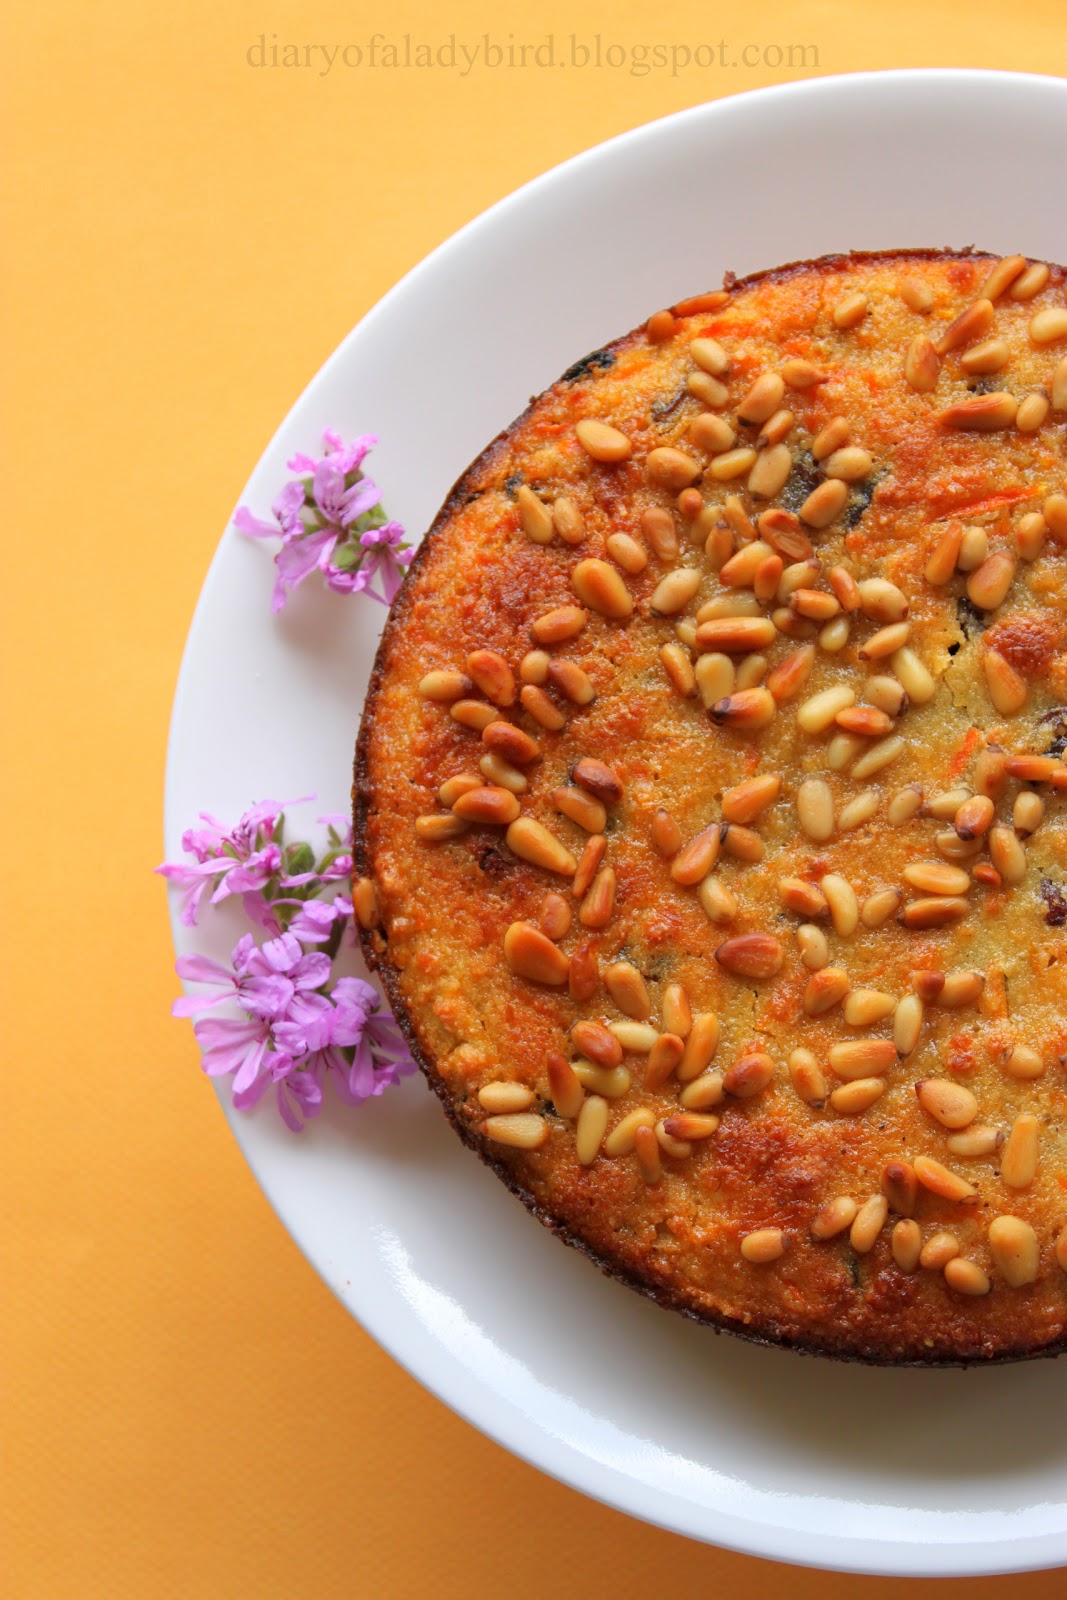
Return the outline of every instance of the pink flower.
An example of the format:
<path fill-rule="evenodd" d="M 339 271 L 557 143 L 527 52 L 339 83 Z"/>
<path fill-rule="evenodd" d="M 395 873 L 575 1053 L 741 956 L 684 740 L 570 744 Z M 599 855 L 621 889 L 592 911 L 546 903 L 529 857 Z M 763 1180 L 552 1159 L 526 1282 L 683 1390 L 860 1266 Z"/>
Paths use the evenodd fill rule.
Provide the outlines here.
<path fill-rule="evenodd" d="M 360 467 L 367 454 L 378 442 L 377 437 L 371 434 L 359 436 L 346 447 L 341 435 L 334 430 L 327 428 L 322 435 L 326 449 L 324 456 L 320 458 L 309 456 L 299 451 L 287 462 L 288 470 L 299 473 L 314 473 L 323 460 L 328 460 L 346 474 Z"/>
<path fill-rule="evenodd" d="M 246 811 L 232 830 L 208 813 L 200 813 L 200 820 L 208 825 L 204 828 L 186 830 L 182 837 L 182 849 L 196 858 L 195 863 L 164 863 L 154 870 L 184 892 L 179 917 L 184 926 L 195 926 L 204 892 L 212 886 L 211 902 L 216 904 L 232 894 L 259 894 L 281 872 L 282 857 L 279 845 L 275 841 L 286 805 L 297 804 L 313 797 L 305 796 L 302 800 L 283 803 L 263 800 Z"/>

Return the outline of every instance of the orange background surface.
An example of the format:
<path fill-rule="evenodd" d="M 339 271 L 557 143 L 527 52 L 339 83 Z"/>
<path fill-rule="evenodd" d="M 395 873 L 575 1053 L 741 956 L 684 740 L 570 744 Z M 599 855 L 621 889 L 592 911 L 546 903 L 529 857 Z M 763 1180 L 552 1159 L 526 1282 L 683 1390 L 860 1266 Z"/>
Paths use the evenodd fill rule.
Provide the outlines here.
<path fill-rule="evenodd" d="M 245 54 L 256 41 L 361 42 L 375 31 L 433 40 L 593 38 L 619 43 L 814 44 L 819 74 L 917 64 L 1063 70 L 1067 28 L 1061 0 L 867 0 L 773 0 L 725 17 L 697 0 L 670 6 L 543 0 L 536 10 L 490 3 L 180 3 L 166 6 L 21 0 L 2 22 L 2 79 L 4 560 L 0 621 L 5 680 L 3 830 L 5 1089 L 0 1113 L 5 1461 L 0 1505 L 0 1590 L 12 1600 L 256 1600 L 260 1597 L 585 1597 L 608 1583 L 619 1600 L 657 1593 L 889 1598 L 899 1583 L 802 1572 L 704 1548 L 622 1517 L 537 1474 L 458 1421 L 374 1346 L 299 1257 L 245 1168 L 198 1066 L 190 1029 L 167 1018 L 175 986 L 162 883 L 149 875 L 161 852 L 161 790 L 169 708 L 186 629 L 211 552 L 252 465 L 297 392 L 351 326 L 412 263 L 499 196 L 581 148 L 683 106 L 811 72 L 771 66 L 637 74 L 601 71 L 254 69 Z M 1063 1574 L 906 1585 L 910 1594 L 1031 1600 L 1063 1593 Z"/>

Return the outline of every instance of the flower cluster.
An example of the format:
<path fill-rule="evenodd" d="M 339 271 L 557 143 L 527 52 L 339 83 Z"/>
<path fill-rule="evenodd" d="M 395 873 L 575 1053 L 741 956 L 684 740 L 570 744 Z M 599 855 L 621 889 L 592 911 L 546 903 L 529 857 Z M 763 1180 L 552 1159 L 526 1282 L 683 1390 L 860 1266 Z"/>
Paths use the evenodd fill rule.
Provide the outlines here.
<path fill-rule="evenodd" d="M 235 514 L 234 527 L 253 538 L 280 538 L 283 544 L 275 557 L 276 577 L 271 610 L 281 612 L 289 596 L 308 575 L 318 568 L 330 589 L 347 594 L 364 593 L 388 606 L 395 597 L 412 554 L 404 540 L 404 527 L 386 518 L 377 486 L 362 470 L 367 453 L 377 442 L 375 435 L 363 435 L 346 445 L 336 431 L 326 429 L 323 438 L 325 452 L 320 458 L 297 452 L 286 465 L 297 475 L 286 484 L 272 505 L 273 522 L 258 518 L 244 505 Z"/>
<path fill-rule="evenodd" d="M 322 1108 L 324 1084 L 330 1079 L 345 1103 L 360 1104 L 416 1069 L 399 1031 L 371 984 L 352 976 L 333 977 L 334 959 L 351 927 L 352 907 L 347 888 L 351 870 L 351 831 L 348 819 L 334 815 L 318 819 L 327 826 L 327 846 L 319 858 L 307 843 L 284 841 L 284 805 L 265 800 L 249 809 L 231 829 L 204 812 L 199 819 L 205 826 L 186 831 L 181 843 L 191 862 L 165 863 L 155 870 L 182 891 L 181 922 L 195 927 L 208 888 L 212 905 L 239 894 L 247 917 L 267 936 L 258 945 L 251 934 L 243 935 L 232 950 L 229 965 L 195 954 L 178 958 L 177 975 L 205 989 L 174 1001 L 173 1015 L 192 1018 L 206 1074 L 232 1076 L 233 1105 L 242 1110 L 255 1106 L 272 1087 L 283 1119 L 296 1132 Z M 204 1015 L 229 1002 L 241 1016 Z"/>

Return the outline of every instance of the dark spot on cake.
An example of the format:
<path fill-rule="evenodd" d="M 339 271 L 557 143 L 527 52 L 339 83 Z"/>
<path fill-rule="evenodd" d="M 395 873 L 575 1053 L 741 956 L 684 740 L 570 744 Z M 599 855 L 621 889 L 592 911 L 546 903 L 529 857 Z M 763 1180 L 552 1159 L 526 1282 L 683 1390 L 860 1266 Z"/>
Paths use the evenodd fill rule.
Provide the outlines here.
<path fill-rule="evenodd" d="M 1067 920 L 1067 896 L 1063 885 L 1044 877 L 1040 885 L 1040 895 L 1046 906 L 1045 922 L 1051 927 L 1061 927 Z"/>
<path fill-rule="evenodd" d="M 959 641 L 956 641 L 948 646 L 948 653 L 950 656 L 954 656 L 959 652 L 961 645 Z"/>
<path fill-rule="evenodd" d="M 872 476 L 859 485 L 854 490 L 846 511 L 846 525 L 851 530 L 857 526 L 869 509 L 881 478 Z"/>
<path fill-rule="evenodd" d="M 1054 707 L 1042 714 L 1038 721 L 1039 743 L 1049 740 L 1045 747 L 1046 753 L 1057 757 L 1062 756 L 1067 746 L 1067 707 Z"/>
<path fill-rule="evenodd" d="M 956 601 L 956 608 L 957 620 L 962 631 L 967 639 L 971 639 L 983 630 L 985 623 L 985 613 L 973 604 L 969 597 L 961 594 Z"/>
<path fill-rule="evenodd" d="M 782 491 L 779 498 L 781 506 L 788 511 L 796 513 L 808 497 L 819 485 L 822 480 L 812 456 L 808 452 L 795 457 L 793 470 Z"/>
<path fill-rule="evenodd" d="M 973 395 L 981 395 L 1001 392 L 1002 386 L 999 374 L 972 375 L 967 381 L 966 387 Z"/>
<path fill-rule="evenodd" d="M 681 386 L 672 396 L 663 396 L 652 404 L 651 409 L 652 418 L 658 422 L 663 422 L 672 417 L 686 399 L 688 392 L 685 386 Z"/>
<path fill-rule="evenodd" d="M 514 861 L 506 857 L 491 838 L 479 838 L 472 841 L 470 849 L 479 870 L 491 880 L 498 880 L 507 875 Z"/>
<path fill-rule="evenodd" d="M 514 499 L 517 488 L 522 485 L 523 479 L 521 473 L 514 473 L 505 479 L 503 486 L 504 493 L 510 498 Z"/>
<path fill-rule="evenodd" d="M 599 349 L 590 353 L 567 369 L 563 375 L 561 381 L 573 383 L 599 370 L 602 371 L 610 369 L 615 363 L 615 356 L 607 350 Z"/>

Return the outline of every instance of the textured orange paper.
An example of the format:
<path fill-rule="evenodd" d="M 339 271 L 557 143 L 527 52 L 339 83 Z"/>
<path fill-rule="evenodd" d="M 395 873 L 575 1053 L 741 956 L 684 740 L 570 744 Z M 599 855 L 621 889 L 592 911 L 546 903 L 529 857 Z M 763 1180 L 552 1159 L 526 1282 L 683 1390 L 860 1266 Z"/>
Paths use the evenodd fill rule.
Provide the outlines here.
<path fill-rule="evenodd" d="M 166 1017 L 175 986 L 158 861 L 164 741 L 180 651 L 204 570 L 248 471 L 295 395 L 351 325 L 408 268 L 459 225 L 531 176 L 600 139 L 688 104 L 791 77 L 902 65 L 976 65 L 1050 72 L 1066 59 L 1062 0 L 867 0 L 765 0 L 746 14 L 682 0 L 665 10 L 631 1 L 510 5 L 179 0 L 168 6 L 23 2 L 2 22 L 3 392 L 5 554 L 0 639 L 5 664 L 3 830 L 5 1089 L 2 1108 L 3 1480 L 0 1486 L 0 1591 L 11 1600 L 310 1600 L 588 1596 L 610 1581 L 614 1593 L 890 1599 L 900 1584 L 795 1571 L 691 1544 L 607 1511 L 510 1458 L 443 1409 L 372 1344 L 299 1257 L 246 1170 L 199 1072 L 189 1028 Z M 498 47 L 555 38 L 566 67 L 522 66 L 387 66 L 269 65 L 272 44 L 366 44 L 372 34 L 474 48 L 488 31 Z M 908 1595 L 1033 1600 L 1062 1593 L 1063 1574 L 906 1587 Z M 641 67 L 635 48 L 706 43 L 757 48 L 753 67 Z M 639 69 L 577 64 L 599 36 Z M 792 44 L 818 48 L 805 69 L 773 53 Z"/>

